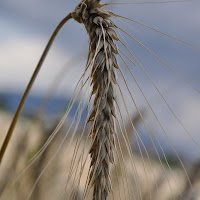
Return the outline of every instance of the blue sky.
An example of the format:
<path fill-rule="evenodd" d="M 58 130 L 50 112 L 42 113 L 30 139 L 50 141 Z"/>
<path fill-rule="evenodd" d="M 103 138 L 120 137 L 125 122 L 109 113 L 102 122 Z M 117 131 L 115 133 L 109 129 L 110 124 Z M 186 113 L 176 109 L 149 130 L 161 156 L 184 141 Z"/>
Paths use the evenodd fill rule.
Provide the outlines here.
<path fill-rule="evenodd" d="M 23 92 L 31 75 L 54 28 L 63 17 L 75 8 L 79 1 L 65 0 L 45 0 L 41 1 L 37 0 L 1 0 L 0 5 L 0 27 L 0 91 L 14 91 Z M 88 37 L 83 26 L 71 20 L 63 29 L 56 40 L 39 75 L 33 88 L 32 92 L 38 94 L 44 93 L 48 88 L 57 73 L 65 67 L 66 78 L 63 79 L 58 91 L 60 95 L 72 93 L 77 81 L 84 70 L 86 54 L 88 49 Z M 114 12 L 141 22 L 195 45 L 200 48 L 200 0 L 194 0 L 188 2 L 180 3 L 133 5 L 115 5 L 108 7 Z M 166 98 L 169 103 L 190 133 L 194 136 L 196 141 L 200 144 L 199 135 L 200 125 L 200 95 L 174 73 L 168 69 L 147 51 L 123 33 L 122 36 L 126 39 L 128 47 L 132 50 Z M 189 80 L 195 86 L 200 90 L 200 50 L 188 46 L 148 29 L 131 22 L 125 21 L 134 27 L 131 29 L 123 24 L 115 20 L 116 24 L 122 27 L 140 41 L 157 54 L 176 70 Z M 167 107 L 141 69 L 137 66 L 132 68 L 133 72 L 147 97 L 179 151 L 186 156 L 198 157 L 199 153 L 197 149 L 178 122 L 169 111 Z M 131 76 L 120 61 L 121 65 L 138 106 L 148 110 L 147 119 L 158 134 L 161 140 L 165 142 L 165 137 L 160 135 L 160 130 Z M 131 112 L 135 110 L 124 84 L 122 84 Z M 121 78 L 119 74 L 119 82 L 123 82 Z M 119 48 L 125 51 L 123 47 L 119 45 Z M 134 1 L 131 2 L 141 2 L 141 0 Z"/>

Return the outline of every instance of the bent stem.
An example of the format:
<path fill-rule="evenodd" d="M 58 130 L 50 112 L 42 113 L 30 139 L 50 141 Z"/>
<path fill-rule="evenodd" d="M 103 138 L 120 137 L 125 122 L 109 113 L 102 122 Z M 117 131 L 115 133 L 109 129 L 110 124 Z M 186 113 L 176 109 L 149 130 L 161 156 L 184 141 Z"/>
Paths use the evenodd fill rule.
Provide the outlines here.
<path fill-rule="evenodd" d="M 42 55 L 37 65 L 33 74 L 25 91 L 16 111 L 10 126 L 7 133 L 0 151 L 0 166 L 2 161 L 5 152 L 12 136 L 14 129 L 21 114 L 23 108 L 28 96 L 34 82 L 48 53 L 57 35 L 63 26 L 68 20 L 72 18 L 71 13 L 69 13 L 57 26 L 50 38 Z"/>

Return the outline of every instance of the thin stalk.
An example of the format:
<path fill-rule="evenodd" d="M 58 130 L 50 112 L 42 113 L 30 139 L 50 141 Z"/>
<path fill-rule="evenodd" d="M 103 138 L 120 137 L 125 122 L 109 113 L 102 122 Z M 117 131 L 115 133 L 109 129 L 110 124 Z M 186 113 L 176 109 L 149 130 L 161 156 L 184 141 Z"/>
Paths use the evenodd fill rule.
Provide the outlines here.
<path fill-rule="evenodd" d="M 57 26 L 50 38 L 42 55 L 38 63 L 26 89 L 16 111 L 10 126 L 5 138 L 2 146 L 0 152 L 0 166 L 5 152 L 12 136 L 14 129 L 21 114 L 23 108 L 28 96 L 34 82 L 38 74 L 45 59 L 56 37 L 58 33 L 66 22 L 70 19 L 72 18 L 71 13 L 69 13 Z"/>

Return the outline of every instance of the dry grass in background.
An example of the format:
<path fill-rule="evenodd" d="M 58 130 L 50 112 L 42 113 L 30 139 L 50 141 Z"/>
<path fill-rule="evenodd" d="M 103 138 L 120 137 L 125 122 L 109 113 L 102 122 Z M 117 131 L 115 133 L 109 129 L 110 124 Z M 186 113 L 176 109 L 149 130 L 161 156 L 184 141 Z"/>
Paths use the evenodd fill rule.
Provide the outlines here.
<path fill-rule="evenodd" d="M 199 150 L 199 145 L 192 137 L 190 133 L 170 106 L 157 86 L 151 78 L 141 63 L 117 34 L 120 30 L 145 48 L 162 63 L 180 77 L 195 90 L 199 93 L 198 89 L 153 52 L 125 31 L 113 23 L 110 18 L 125 18 L 105 9 L 108 4 L 102 4 L 94 0 L 87 0 L 80 3 L 72 13 L 61 22 L 61 28 L 68 19 L 73 18 L 80 23 L 84 23 L 90 39 L 89 53 L 85 71 L 78 83 L 64 116 L 59 116 L 48 130 L 44 127 L 42 118 L 33 122 L 22 118 L 15 132 L 15 140 L 11 140 L 9 148 L 1 165 L 0 180 L 0 195 L 2 200 L 13 199 L 19 200 L 28 199 L 92 199 L 97 200 L 116 199 L 138 199 L 143 200 L 152 199 L 200 199 L 199 188 L 200 184 L 199 177 L 199 163 L 189 167 L 185 165 L 169 138 L 163 125 L 160 121 L 136 79 L 127 61 L 133 65 L 141 68 L 157 91 L 177 121 L 197 147 Z M 145 100 L 166 138 L 166 142 L 170 144 L 176 158 L 176 163 L 170 162 L 170 158 L 166 154 L 157 136 L 145 118 L 144 112 L 137 106 L 122 69 L 117 60 L 121 59 Z M 153 147 L 154 153 L 152 158 L 142 138 L 136 128 L 139 122 L 143 124 Z M 118 81 L 115 69 L 122 79 L 137 113 L 132 117 L 127 104 L 127 100 L 121 85 Z M 73 119 L 69 120 L 68 116 L 73 106 L 76 101 L 80 102 Z M 141 24 L 168 37 L 195 48 L 195 46 L 154 29 L 145 25 Z M 3 134 L 9 127 L 8 120 L 3 120 L 0 125 L 4 129 Z M 37 74 L 53 40 L 52 40 L 38 65 Z M 1 119 L 10 118 L 9 114 L 1 113 Z M 118 49 L 117 44 L 124 46 L 127 52 Z M 34 76 L 25 96 L 27 96 L 35 77 Z M 6 136 L 1 133 L 1 141 Z M 85 98 L 91 92 L 89 99 Z M 19 110 L 16 119 L 20 116 Z M 126 112 L 126 121 L 123 119 Z"/>

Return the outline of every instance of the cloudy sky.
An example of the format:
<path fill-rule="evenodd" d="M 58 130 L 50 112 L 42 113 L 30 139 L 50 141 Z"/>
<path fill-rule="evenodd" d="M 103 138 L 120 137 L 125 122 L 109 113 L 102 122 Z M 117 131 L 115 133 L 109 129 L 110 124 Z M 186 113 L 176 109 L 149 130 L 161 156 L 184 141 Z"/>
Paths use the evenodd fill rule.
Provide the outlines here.
<path fill-rule="evenodd" d="M 10 91 L 15 92 L 23 92 L 51 34 L 55 27 L 64 16 L 74 9 L 78 2 L 77 0 L 45 0 L 41 1 L 37 0 L 1 0 L 0 3 L 0 75 L 0 92 Z M 58 74 L 62 73 L 61 83 L 58 92 L 61 95 L 65 94 L 69 95 L 73 92 L 74 88 L 84 69 L 86 56 L 88 48 L 88 37 L 83 26 L 71 20 L 63 29 L 57 38 L 48 56 L 32 90 L 33 93 L 40 94 L 48 90 L 49 86 Z M 200 127 L 200 94 L 193 89 L 189 85 L 142 47 L 123 33 L 120 33 L 127 42 L 129 47 L 139 60 L 162 93 L 173 110 L 189 132 L 200 145 L 199 133 Z M 199 38 L 200 32 L 200 0 L 191 1 L 179 3 L 135 5 L 114 5 L 107 7 L 114 12 L 133 19 L 192 44 L 200 48 L 200 42 Z M 200 90 L 200 50 L 194 48 L 181 43 L 132 22 L 126 21 L 130 27 L 114 19 L 116 24 L 120 26 L 149 48 L 189 81 Z M 200 148 L 195 146 L 191 139 L 180 124 L 174 117 L 152 84 L 137 64 L 136 68 L 129 63 L 133 73 L 167 132 L 179 151 L 186 156 L 198 157 Z M 134 98 L 138 106 L 147 110 L 147 117 L 155 132 L 157 132 L 161 141 L 165 142 L 165 138 L 143 97 L 133 79 L 121 62 L 121 65 Z M 119 73 L 119 79 L 122 85 L 126 99 L 131 111 L 135 109 Z M 129 0 L 132 2 L 151 2 L 147 0 Z M 119 49 L 125 50 L 119 43 Z"/>

